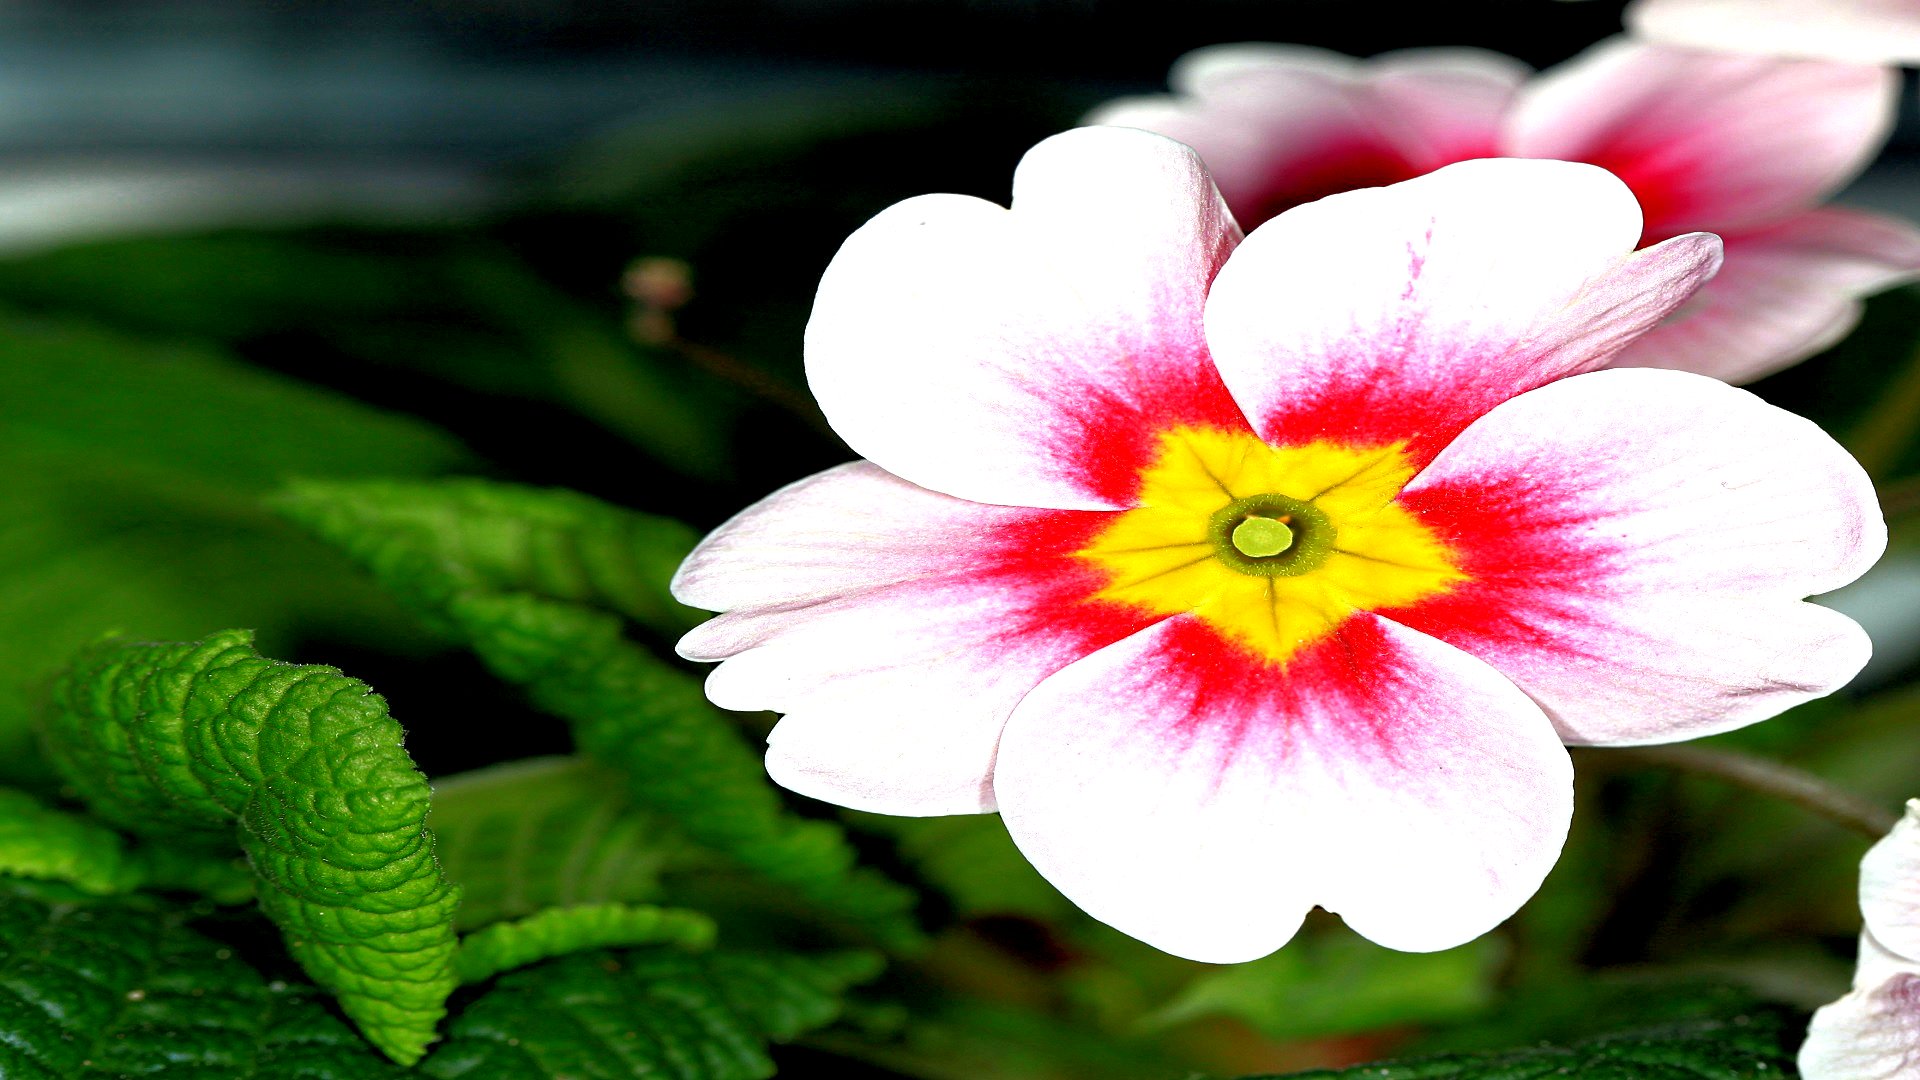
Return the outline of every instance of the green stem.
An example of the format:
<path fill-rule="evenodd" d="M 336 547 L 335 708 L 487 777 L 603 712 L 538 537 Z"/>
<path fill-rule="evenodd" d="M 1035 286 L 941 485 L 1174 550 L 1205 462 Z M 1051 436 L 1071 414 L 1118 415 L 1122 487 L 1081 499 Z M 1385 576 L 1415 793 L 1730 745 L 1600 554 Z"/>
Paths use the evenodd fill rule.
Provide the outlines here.
<path fill-rule="evenodd" d="M 1850 450 L 1870 475 L 1879 478 L 1895 466 L 1920 424 L 1920 351 L 1911 356 L 1901 372 L 1885 389 L 1877 401 L 1854 427 L 1846 441 Z"/>
<path fill-rule="evenodd" d="M 1628 761 L 1662 766 L 1719 778 L 1754 791 L 1791 802 L 1877 841 L 1886 835 L 1898 821 L 1897 816 L 1881 806 L 1836 787 L 1817 776 L 1783 763 L 1735 751 L 1692 744 L 1601 749 L 1590 748 L 1579 751 L 1583 761 Z"/>

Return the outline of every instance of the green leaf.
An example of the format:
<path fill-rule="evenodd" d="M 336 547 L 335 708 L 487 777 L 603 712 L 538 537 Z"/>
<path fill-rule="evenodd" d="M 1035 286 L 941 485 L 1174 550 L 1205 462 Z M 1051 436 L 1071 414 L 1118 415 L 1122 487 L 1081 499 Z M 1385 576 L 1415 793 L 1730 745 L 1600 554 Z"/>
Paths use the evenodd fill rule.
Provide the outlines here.
<path fill-rule="evenodd" d="M 839 829 L 826 822 L 804 820 L 785 811 L 754 753 L 706 700 L 697 681 L 624 640 L 617 618 L 523 594 L 498 595 L 470 594 L 457 599 L 447 612 L 486 664 L 499 677 L 521 685 L 537 707 L 570 720 L 580 750 L 626 774 L 635 803 L 671 817 L 693 839 L 726 854 L 770 880 L 786 885 L 826 910 L 855 921 L 891 945 L 905 948 L 919 937 L 909 913 L 914 895 L 874 872 L 855 866 L 855 853 Z"/>
<path fill-rule="evenodd" d="M 456 962 L 462 983 L 477 983 L 504 971 L 571 953 L 603 948 L 666 944 L 697 950 L 711 947 L 715 936 L 714 921 L 698 912 L 618 903 L 549 908 L 524 919 L 493 925 L 463 939 Z"/>
<path fill-rule="evenodd" d="M 1788 1024 L 1777 1014 L 1763 1012 L 1726 1019 L 1692 1021 L 1603 1037 L 1565 1047 L 1538 1047 L 1502 1053 L 1446 1055 L 1337 1070 L 1320 1070 L 1286 1075 L 1286 1080 L 1546 1080 L 1572 1076 L 1585 1080 L 1781 1080 L 1795 1076 Z"/>
<path fill-rule="evenodd" d="M 291 475 L 342 477 L 439 473 L 470 460 L 456 442 L 422 424 L 378 412 L 345 398 L 240 365 L 205 350 L 158 346 L 89 328 L 24 319 L 0 311 L 7 356 L 0 370 L 0 577 L 0 668 L 13 674 L 0 685 L 0 775 L 24 784 L 47 776 L 33 741 L 30 703 L 44 677 L 108 628 L 159 638 L 198 635 L 211 625 L 254 625 L 278 648 L 298 634 L 350 629 L 359 641 L 403 642 L 420 636 L 396 605 L 331 553 L 261 506 L 259 496 Z"/>
<path fill-rule="evenodd" d="M 710 477 L 727 456 L 725 410 L 713 387 L 669 354 L 637 347 L 625 336 L 612 303 L 617 267 L 599 286 L 610 302 L 600 311 L 560 292 L 498 243 L 443 231 L 338 228 L 321 231 L 241 231 L 97 241 L 0 261 L 0 299 L 26 308 L 94 317 L 137 333 L 198 340 L 239 350 L 278 355 L 292 344 L 303 354 L 318 354 L 328 368 L 355 367 L 389 376 L 395 370 L 414 371 L 505 398 L 552 402 L 573 408 L 684 471 Z"/>
<path fill-rule="evenodd" d="M 281 511 L 368 568 L 380 581 L 430 612 L 443 608 L 457 593 L 517 591 L 614 610 L 668 637 L 677 637 L 706 616 L 676 602 L 668 591 L 668 581 L 699 537 L 681 522 L 629 511 L 568 490 L 534 488 L 475 480 L 440 481 L 320 481 L 295 483 L 274 501 Z"/>
<path fill-rule="evenodd" d="M 459 892 L 440 875 L 425 822 L 430 790 L 401 746 L 403 732 L 368 686 L 331 668 L 280 663 L 254 653 L 249 632 L 229 631 L 188 644 L 102 644 L 82 655 L 58 684 L 46 739 L 49 753 L 64 777 L 98 815 L 131 831 L 165 839 L 194 834 L 212 841 L 235 834 L 261 882 L 260 907 L 282 929 L 290 951 L 316 981 L 339 996 L 342 1007 L 374 1044 L 404 1064 L 417 1059 L 431 1040 L 455 979 L 453 915 Z"/>
<path fill-rule="evenodd" d="M 1495 1002 L 1495 983 L 1506 949 L 1504 941 L 1491 935 L 1443 953 L 1415 954 L 1392 951 L 1343 930 L 1303 937 L 1264 959 L 1209 971 L 1195 979 L 1178 996 L 1149 1019 L 1154 1026 L 1168 1026 L 1203 1017 L 1222 1015 L 1238 1017 L 1272 1038 L 1285 1039 L 1353 1033 L 1395 1025 L 1459 1021 L 1484 1011 Z"/>
<path fill-rule="evenodd" d="M 711 864 L 715 857 L 699 850 L 667 817 L 635 809 L 624 779 L 612 769 L 580 758 L 554 757 L 525 760 L 436 780 L 429 824 L 436 838 L 436 851 L 445 875 L 463 890 L 455 925 L 463 930 L 557 906 L 654 900 L 663 896 L 662 874 L 671 868 Z"/>
<path fill-rule="evenodd" d="M 924 879 L 945 893 L 960 918 L 994 915 L 1021 915 L 1044 921 L 1067 920 L 1076 917 L 1079 910 L 1040 875 L 1013 842 L 999 814 L 913 818 L 849 812 L 846 817 L 855 828 L 893 838 L 901 855 Z"/>
<path fill-rule="evenodd" d="M 486 1080 L 625 1080 L 637 1076 L 665 1075 L 691 1080 L 753 1080 L 774 1075 L 765 1043 L 785 1041 L 835 1020 L 845 988 L 875 976 L 881 964 L 871 953 L 841 953 L 816 956 L 724 951 L 690 955 L 673 949 L 645 948 L 619 952 L 576 955 L 503 976 L 453 1022 L 448 1041 L 421 1065 L 421 1071 L 436 1078 Z"/>
<path fill-rule="evenodd" d="M 95 821 L 48 807 L 27 794 L 10 790 L 0 790 L 0 874 L 64 881 L 84 892 L 101 895 L 125 892 L 138 886 L 142 875 L 129 856 L 126 843 L 119 833 Z"/>
<path fill-rule="evenodd" d="M 52 901 L 33 897 L 0 881 L 0 1075 L 13 1080 L 62 1080 L 79 1075 L 156 1077 L 162 1080 L 385 1080 L 405 1075 L 377 1055 L 330 1011 L 313 988 L 266 981 L 227 948 L 182 926 L 185 913 L 144 900 Z"/>

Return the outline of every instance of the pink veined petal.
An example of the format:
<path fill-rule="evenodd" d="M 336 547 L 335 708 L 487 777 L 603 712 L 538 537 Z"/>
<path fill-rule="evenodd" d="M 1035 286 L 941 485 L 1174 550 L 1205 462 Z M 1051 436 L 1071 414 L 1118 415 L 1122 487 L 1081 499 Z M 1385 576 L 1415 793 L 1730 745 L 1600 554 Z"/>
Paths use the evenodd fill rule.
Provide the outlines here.
<path fill-rule="evenodd" d="M 1139 627 L 1143 619 L 1107 606 L 1082 602 L 1105 583 L 1082 563 L 1065 557 L 1108 522 L 1105 514 L 1032 510 L 974 504 L 921 489 L 862 461 L 797 482 L 746 510 L 702 542 L 675 577 L 674 594 L 687 604 L 727 611 L 684 636 L 678 650 L 689 659 L 725 661 L 709 677 L 708 696 L 724 708 L 784 712 L 771 737 L 766 767 L 777 782 L 795 791 L 846 806 L 906 816 L 994 810 L 991 771 L 1000 728 L 1017 701 L 1046 675 Z"/>
<path fill-rule="evenodd" d="M 1129 506 L 1157 430 L 1167 422 L 1243 423 L 1208 361 L 1200 317 L 1208 285 L 1239 233 L 1191 149 L 1143 132 L 1098 128 L 1064 132 L 1030 150 L 1016 174 L 1013 209 L 954 194 L 911 198 L 879 214 L 848 239 L 825 272 L 805 336 L 808 379 L 831 424 L 859 454 L 916 484 L 974 501 L 1066 509 L 1103 509 Z"/>
<path fill-rule="evenodd" d="M 1853 992 L 1815 1012 L 1797 1062 L 1803 1080 L 1913 1080 L 1920 1075 L 1920 965 L 1888 952 L 1868 934 L 1862 934 L 1859 972 Z"/>
<path fill-rule="evenodd" d="M 1865 64 L 1920 64 L 1920 4 L 1910 0 L 1635 0 L 1624 12 L 1629 28 L 1648 39 L 1684 46 Z"/>
<path fill-rule="evenodd" d="M 1003 736 L 994 782 L 1010 833 L 1038 870 L 1091 915 L 1164 951 L 1206 962 L 1255 959 L 1284 945 L 1314 903 L 1339 913 L 1358 932 L 1388 947 L 1425 952 L 1462 944 L 1496 926 L 1534 892 L 1561 849 L 1571 810 L 1570 760 L 1537 707 L 1498 674 L 1462 652 L 1364 613 L 1278 671 L 1249 657 L 1190 616 L 1176 617 L 1093 654 L 1043 681 L 1017 708 Z"/>
<path fill-rule="evenodd" d="M 1870 482 L 1858 464 L 1816 425 L 1724 383 L 1688 373 L 1633 369 L 1580 375 L 1517 397 L 1474 423 L 1407 486 L 1401 502 L 1451 543 L 1469 580 L 1416 606 L 1383 614 L 1464 649 L 1504 673 L 1544 707 L 1569 743 L 1612 745 L 1668 742 L 1741 727 L 1838 688 L 1864 665 L 1871 647 L 1857 623 L 1801 598 L 1835 589 L 1861 575 L 1885 549 L 1886 533 Z"/>
<path fill-rule="evenodd" d="M 1505 399 L 1568 374 L 1603 366 L 1631 341 L 1680 305 L 1719 265 L 1719 239 L 1695 234 L 1634 253 L 1641 226 L 1637 206 L 1624 184 L 1597 167 L 1561 162 L 1499 159 L 1464 162 L 1390 188 L 1351 192 L 1291 210 L 1252 233 L 1216 279 L 1207 310 L 1207 331 L 1222 377 L 1262 437 L 1277 445 L 1328 439 L 1369 444 L 1406 440 L 1416 461 L 1431 456 L 1474 419 Z"/>
<path fill-rule="evenodd" d="M 1127 98 L 1097 109 L 1086 122 L 1143 128 L 1175 138 L 1198 149 L 1237 218 L 1250 228 L 1287 209 L 1338 192 L 1399 182 L 1453 161 L 1496 154 L 1502 115 L 1527 70 L 1517 62 L 1491 52 L 1463 49 L 1411 50 L 1387 54 L 1365 63 L 1326 50 L 1269 44 L 1241 44 L 1206 47 L 1183 56 L 1170 74 L 1175 96 Z"/>
<path fill-rule="evenodd" d="M 1878 943 L 1893 951 L 1920 962 L 1920 799 L 1908 801 L 1905 815 L 1892 831 L 1871 848 L 1861 863 L 1860 900 L 1866 927 Z"/>
<path fill-rule="evenodd" d="M 1724 237 L 1727 256 L 1720 272 L 1663 324 L 1630 345 L 1614 362 L 1615 366 L 1672 368 L 1692 371 L 1737 383 L 1753 380 L 1812 355 L 1838 341 L 1857 324 L 1862 308 L 1860 298 L 1920 275 L 1920 229 L 1895 219 L 1835 207 L 1804 212 L 1757 231 Z"/>
<path fill-rule="evenodd" d="M 1520 92 L 1503 146 L 1513 156 L 1583 161 L 1610 169 L 1632 188 L 1642 207 L 1647 242 L 1691 231 L 1726 231 L 1750 227 L 1808 207 L 1860 172 L 1880 150 L 1895 118 L 1899 81 L 1896 72 L 1881 67 L 1779 59 L 1680 49 L 1617 37 L 1538 77 Z"/>

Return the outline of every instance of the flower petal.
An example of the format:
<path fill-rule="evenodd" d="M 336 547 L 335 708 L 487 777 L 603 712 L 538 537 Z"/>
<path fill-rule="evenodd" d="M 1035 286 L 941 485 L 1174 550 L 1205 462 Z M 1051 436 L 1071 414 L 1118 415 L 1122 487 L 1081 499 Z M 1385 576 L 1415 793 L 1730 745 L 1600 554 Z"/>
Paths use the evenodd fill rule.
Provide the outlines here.
<path fill-rule="evenodd" d="M 1191 149 L 1147 133 L 1100 128 L 1075 130 L 1048 139 L 1028 153 L 1016 174 L 1013 210 L 956 194 L 919 197 L 886 209 L 849 238 L 825 273 L 805 336 L 810 385 L 835 429 L 864 457 L 922 486 L 975 501 L 1068 509 L 1102 509 L 1129 506 L 1139 467 L 1152 452 L 1154 432 L 1174 419 L 1239 426 L 1242 421 L 1208 362 L 1200 317 L 1208 285 L 1239 233 Z"/>
<path fill-rule="evenodd" d="M 1633 343 L 1614 362 L 1616 366 L 1672 368 L 1691 371 L 1734 382 L 1749 381 L 1810 356 L 1839 340 L 1857 324 L 1862 308 L 1859 298 L 1920 275 L 1920 231 L 1901 220 L 1830 207 L 1812 211 L 1757 231 L 1725 237 L 1726 261 L 1719 273 L 1666 322 Z"/>
<path fill-rule="evenodd" d="M 1038 870 L 1091 915 L 1166 951 L 1209 963 L 1250 960 L 1282 946 L 1314 903 L 1342 914 L 1356 931 L 1388 947 L 1424 952 L 1459 945 L 1494 927 L 1534 892 L 1561 849 L 1571 810 L 1571 764 L 1539 709 L 1488 667 L 1444 644 L 1363 613 L 1280 671 L 1254 661 L 1190 616 L 1175 617 L 1094 654 L 1043 681 L 1018 707 L 1004 732 L 995 783 L 1008 829 Z"/>
<path fill-rule="evenodd" d="M 1401 502 L 1450 541 L 1468 578 L 1451 591 L 1388 616 L 1456 645 L 1494 666 L 1544 705 L 1568 743 L 1645 744 L 1702 736 L 1752 723 L 1841 686 L 1864 665 L 1871 647 L 1857 623 L 1801 598 L 1835 589 L 1862 574 L 1884 550 L 1886 534 L 1870 482 L 1856 462 L 1816 425 L 1723 383 L 1687 373 L 1634 369 L 1584 374 L 1517 397 L 1474 423 L 1406 487 Z"/>
<path fill-rule="evenodd" d="M 1393 187 L 1344 193 L 1292 210 L 1254 232 L 1215 281 L 1207 312 L 1207 330 L 1222 376 L 1261 436 L 1277 445 L 1327 438 L 1372 445 L 1408 439 L 1411 459 L 1424 461 L 1475 418 L 1505 399 L 1567 374 L 1600 366 L 1685 300 L 1718 266 L 1719 240 L 1700 234 L 1632 253 L 1641 228 L 1637 206 L 1625 186 L 1605 171 L 1584 164 L 1500 159 L 1459 163 Z"/>
<path fill-rule="evenodd" d="M 1237 218 L 1250 228 L 1289 208 L 1333 193 L 1397 182 L 1457 160 L 1494 155 L 1503 113 L 1527 70 L 1516 61 L 1490 52 L 1466 49 L 1411 50 L 1387 54 L 1364 63 L 1331 51 L 1293 46 L 1252 43 L 1206 47 L 1181 57 L 1169 77 L 1177 96 L 1141 97 L 1112 102 L 1091 114 L 1086 122 L 1144 128 L 1175 138 L 1198 149 Z"/>
<path fill-rule="evenodd" d="M 1868 978 L 1856 979 L 1855 991 L 1815 1012 L 1798 1057 L 1798 1067 L 1804 1080 L 1911 1080 L 1920 1057 L 1920 965 L 1890 954 L 1867 934 L 1862 934 L 1860 974 Z"/>
<path fill-rule="evenodd" d="M 1779 59 L 1680 49 L 1617 37 L 1542 75 L 1521 91 L 1504 147 L 1515 156 L 1585 161 L 1605 167 L 1626 181 L 1641 202 L 1649 241 L 1698 230 L 1723 232 L 1755 225 L 1810 206 L 1864 169 L 1884 143 L 1896 115 L 1898 73 L 1881 67 Z"/>
<path fill-rule="evenodd" d="M 1630 29 L 1649 39 L 1676 45 L 1867 64 L 1920 64 L 1920 9 L 1907 0 L 1635 0 L 1624 13 Z"/>
<path fill-rule="evenodd" d="M 1890 833 L 1871 848 L 1861 863 L 1860 902 L 1867 929 L 1882 944 L 1893 951 L 1920 961 L 1920 799 L 1908 801 L 1905 815 Z"/>
<path fill-rule="evenodd" d="M 674 582 L 675 596 L 694 606 L 731 609 L 685 635 L 678 650 L 692 660 L 725 660 L 709 677 L 708 696 L 724 708 L 786 712 L 771 736 L 767 766 L 776 781 L 795 791 L 857 809 L 911 815 L 983 812 L 994 808 L 990 776 L 1000 728 L 1020 696 L 1052 671 L 1137 629 L 1146 619 L 1083 600 L 1105 583 L 1090 566 L 1061 556 L 1079 548 L 1111 515 L 1014 509 L 970 503 L 916 487 L 861 461 L 797 482 L 748 509 L 707 538 L 686 561 Z"/>

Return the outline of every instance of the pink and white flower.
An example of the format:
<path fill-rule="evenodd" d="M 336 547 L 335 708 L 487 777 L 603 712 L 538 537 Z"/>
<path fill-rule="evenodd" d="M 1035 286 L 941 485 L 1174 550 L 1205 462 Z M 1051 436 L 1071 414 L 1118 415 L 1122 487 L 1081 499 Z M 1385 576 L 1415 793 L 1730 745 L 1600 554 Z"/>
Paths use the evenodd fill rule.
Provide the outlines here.
<path fill-rule="evenodd" d="M 1236 216 L 1251 227 L 1283 210 L 1329 193 L 1406 179 L 1463 159 L 1504 156 L 1584 161 L 1610 169 L 1632 188 L 1645 212 L 1643 246 L 1696 230 L 1718 232 L 1726 242 L 1724 271 L 1671 319 L 1624 351 L 1615 364 L 1686 369 L 1740 383 L 1804 358 L 1842 338 L 1860 318 L 1861 297 L 1920 274 L 1920 232 L 1895 219 L 1816 204 L 1863 169 L 1883 144 L 1896 112 L 1897 72 L 1874 66 L 1782 60 L 1685 50 L 1616 39 L 1537 77 L 1506 56 L 1471 50 L 1426 50 L 1390 54 L 1364 62 L 1322 50 L 1268 45 L 1220 45 L 1187 55 L 1172 70 L 1175 96 L 1121 100 L 1094 112 L 1088 122 L 1144 128 L 1179 139 L 1200 151 Z"/>
<path fill-rule="evenodd" d="M 1652 40 L 1675 45 L 1861 64 L 1920 64 L 1920 3 L 1915 0 L 1636 0 L 1626 8 L 1625 18 L 1630 29 Z"/>
<path fill-rule="evenodd" d="M 1865 923 L 1852 993 L 1816 1011 L 1798 1061 L 1805 1080 L 1912 1080 L 1920 1075 L 1920 800 L 1909 800 L 1905 817 L 1865 855 L 1861 867 L 1860 900 Z"/>
<path fill-rule="evenodd" d="M 1095 917 L 1172 953 L 1221 963 L 1260 956 L 1284 944 L 1316 903 L 1379 943 L 1405 950 L 1442 950 L 1488 931 L 1531 895 L 1559 853 L 1572 806 L 1566 743 L 1653 743 L 1736 728 L 1838 687 L 1863 665 L 1870 647 L 1854 622 L 1801 599 L 1853 580 L 1884 548 L 1884 530 L 1867 477 L 1818 427 L 1720 382 L 1683 372 L 1598 369 L 1687 298 L 1720 261 L 1717 238 L 1691 233 L 1636 251 L 1643 227 L 1631 192 L 1603 169 L 1555 161 L 1479 160 L 1291 209 L 1245 239 L 1191 150 L 1142 131 L 1088 127 L 1043 141 L 1018 167 L 1011 209 L 959 195 L 920 196 L 884 211 L 850 237 L 825 273 L 805 339 L 809 381 L 834 426 L 864 458 L 781 489 L 718 529 L 686 560 L 673 585 L 682 602 L 724 612 L 681 640 L 684 657 L 721 661 L 707 688 L 720 706 L 785 713 L 769 738 L 768 772 L 791 790 L 858 809 L 911 816 L 998 811 L 1039 872 Z"/>

